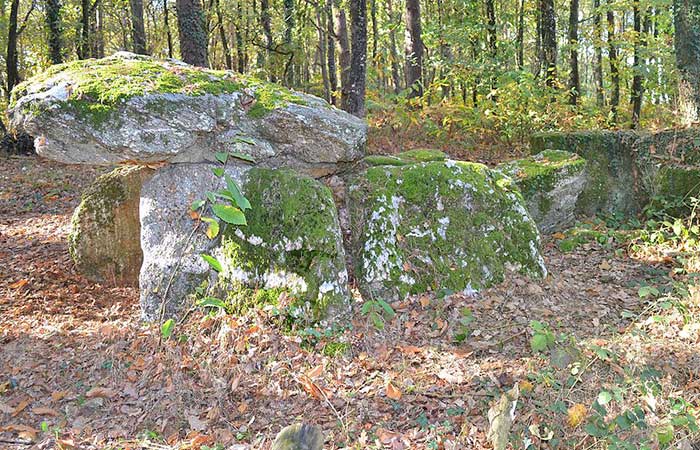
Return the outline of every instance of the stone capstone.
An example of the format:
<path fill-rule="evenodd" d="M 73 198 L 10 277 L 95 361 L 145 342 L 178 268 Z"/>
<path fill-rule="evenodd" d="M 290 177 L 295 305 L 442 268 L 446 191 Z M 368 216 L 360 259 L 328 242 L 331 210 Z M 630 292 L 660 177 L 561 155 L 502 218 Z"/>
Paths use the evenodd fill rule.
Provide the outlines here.
<path fill-rule="evenodd" d="M 586 184 L 586 161 L 576 154 L 558 150 L 546 150 L 533 156 L 501 164 L 496 168 L 513 179 L 525 199 L 528 211 L 537 224 L 542 233 L 549 233 L 564 230 L 574 222 L 575 216 L 575 206 Z"/>
<path fill-rule="evenodd" d="M 78 271 L 90 279 L 98 282 L 116 285 L 138 286 L 139 269 L 142 262 L 142 254 L 138 238 L 140 231 L 139 206 L 141 186 L 153 175 L 153 170 L 142 166 L 123 166 L 99 177 L 84 192 L 80 203 L 74 212 L 71 223 L 71 232 L 68 239 L 69 251 Z"/>
<path fill-rule="evenodd" d="M 366 297 L 393 301 L 406 295 L 441 290 L 472 292 L 501 281 L 510 269 L 535 277 L 542 277 L 547 273 L 539 250 L 540 236 L 536 225 L 527 211 L 518 189 L 509 178 L 480 164 L 447 160 L 398 166 L 379 166 L 370 168 L 358 175 L 351 183 L 348 190 L 348 206 L 351 220 L 354 273 L 361 292 Z"/>
<path fill-rule="evenodd" d="M 202 69 L 172 60 L 160 60 L 145 56 L 121 52 L 112 56 L 97 60 L 83 60 L 57 65 L 17 86 L 13 91 L 9 114 L 12 127 L 35 136 L 36 152 L 48 158 L 67 163 L 110 164 L 126 161 L 155 162 L 196 162 L 215 161 L 215 152 L 234 151 L 256 161 L 256 166 L 272 168 L 288 167 L 318 178 L 341 171 L 364 156 L 367 128 L 362 120 L 333 107 L 321 99 L 234 72 Z"/>

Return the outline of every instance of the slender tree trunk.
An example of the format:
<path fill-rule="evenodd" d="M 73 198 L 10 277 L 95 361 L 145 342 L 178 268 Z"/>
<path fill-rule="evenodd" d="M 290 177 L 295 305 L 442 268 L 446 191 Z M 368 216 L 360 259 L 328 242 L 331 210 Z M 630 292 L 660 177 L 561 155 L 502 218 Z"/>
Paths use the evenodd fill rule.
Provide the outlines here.
<path fill-rule="evenodd" d="M 486 8 L 487 30 L 487 46 L 492 65 L 495 65 L 497 57 L 497 40 L 496 17 L 494 0 L 486 0 L 485 4 Z M 491 76 L 491 93 L 490 97 L 494 102 L 497 101 L 497 96 L 495 93 L 497 85 L 495 76 Z"/>
<path fill-rule="evenodd" d="M 333 105 L 337 105 L 336 94 L 338 87 L 337 72 L 335 50 L 335 40 L 333 5 L 333 0 L 326 0 L 326 18 L 327 22 L 326 26 L 327 48 L 326 54 L 327 58 L 327 62 L 330 94 L 330 101 Z"/>
<path fill-rule="evenodd" d="M 293 44 L 293 32 L 295 24 L 294 15 L 294 0 L 284 0 L 284 21 L 285 25 L 284 42 L 285 50 L 294 53 Z M 285 82 L 287 86 L 292 86 L 294 83 L 294 72 L 293 55 L 285 69 Z"/>
<path fill-rule="evenodd" d="M 379 34 L 378 30 L 377 13 L 377 6 L 376 4 L 377 0 L 371 0 L 371 17 L 373 37 L 372 46 L 372 58 L 375 59 L 377 58 L 378 46 Z"/>
<path fill-rule="evenodd" d="M 642 40 L 642 21 L 639 0 L 633 0 L 633 7 L 634 39 L 634 46 L 633 77 L 631 91 L 632 117 L 631 126 L 634 129 L 639 128 L 640 124 L 643 93 L 642 62 L 641 54 Z"/>
<path fill-rule="evenodd" d="M 233 69 L 233 64 L 231 52 L 229 46 L 227 37 L 226 32 L 223 21 L 223 16 L 220 4 L 220 0 L 215 0 L 215 6 L 217 18 L 217 27 L 219 31 L 220 38 L 222 45 L 226 67 L 229 71 Z"/>
<path fill-rule="evenodd" d="M 260 19 L 263 30 L 266 40 L 265 44 L 266 48 L 265 54 L 268 61 L 274 46 L 274 39 L 272 33 L 271 17 L 269 9 L 269 0 L 260 0 Z M 274 76 L 273 79 L 274 82 Z"/>
<path fill-rule="evenodd" d="M 133 49 L 134 53 L 141 54 L 147 54 L 146 40 L 146 36 L 144 22 L 143 0 L 129 0 L 131 16 L 131 26 Z"/>
<path fill-rule="evenodd" d="M 341 96 L 341 108 L 347 110 L 347 104 L 350 88 L 351 53 L 347 25 L 347 21 L 345 11 L 339 8 L 338 19 L 338 31 L 337 29 L 338 43 L 340 48 L 339 61 L 340 66 Z"/>
<path fill-rule="evenodd" d="M 398 18 L 394 18 L 394 13 L 392 9 L 392 0 L 386 0 L 387 12 L 390 24 L 389 30 L 391 67 L 392 77 L 394 88 L 394 93 L 398 94 L 402 87 L 399 62 L 399 57 L 397 47 L 397 42 L 395 30 L 395 24 L 401 23 L 400 12 L 398 14 Z"/>
<path fill-rule="evenodd" d="M 602 45 L 603 39 L 603 29 L 601 23 L 600 0 L 594 0 L 594 29 L 595 33 L 594 52 L 595 56 L 594 65 L 594 77 L 596 89 L 596 105 L 599 107 L 603 107 L 605 103 L 604 90 Z"/>
<path fill-rule="evenodd" d="M 700 0 L 674 0 L 674 9 L 676 64 L 679 74 L 678 103 L 680 118 L 685 125 L 700 122 Z"/>
<path fill-rule="evenodd" d="M 62 45 L 62 41 L 61 36 L 62 32 L 61 19 L 61 7 L 60 0 L 46 0 L 46 22 L 48 33 L 48 42 L 49 58 L 53 64 L 58 64 L 63 62 Z"/>
<path fill-rule="evenodd" d="M 349 78 L 350 86 L 349 93 L 346 105 L 346 111 L 358 117 L 365 117 L 365 105 L 366 66 L 367 54 L 367 9 L 366 0 L 350 0 L 351 42 L 351 65 Z"/>
<path fill-rule="evenodd" d="M 577 105 L 580 92 L 580 84 L 578 60 L 578 24 L 579 2 L 578 0 L 570 0 L 569 28 L 570 61 L 569 92 L 569 105 Z"/>
<path fill-rule="evenodd" d="M 85 59 L 89 58 L 90 52 L 90 30 L 91 4 L 90 0 L 81 0 L 80 42 L 78 48 L 78 59 Z"/>
<path fill-rule="evenodd" d="M 543 52 L 543 56 L 542 65 L 545 71 L 545 78 L 547 86 L 555 88 L 557 76 L 557 53 L 556 30 L 556 20 L 554 6 L 554 0 L 540 0 L 541 28 L 541 37 Z"/>
<path fill-rule="evenodd" d="M 330 82 L 328 74 L 327 55 L 327 38 L 326 40 L 327 23 L 324 16 L 326 11 L 325 5 L 316 5 L 316 18 L 318 38 L 318 49 L 319 61 L 324 89 L 324 97 L 326 101 L 331 102 L 331 95 Z"/>
<path fill-rule="evenodd" d="M 169 23 L 169 19 L 168 0 L 163 0 L 164 24 L 166 32 L 167 39 L 168 53 L 168 57 L 172 59 L 173 57 L 173 42 L 172 35 Z"/>
<path fill-rule="evenodd" d="M 237 69 L 239 73 L 245 73 L 246 67 L 246 49 L 244 46 L 244 40 L 243 38 L 244 28 L 242 25 L 243 18 L 243 14 L 242 1 L 238 0 L 236 8 L 237 8 L 237 14 L 235 30 L 236 34 L 237 65 Z"/>
<path fill-rule="evenodd" d="M 420 0 L 406 0 L 406 27 L 407 31 L 406 36 L 405 50 L 406 60 L 406 85 L 410 90 L 408 98 L 418 97 L 423 95 L 423 82 L 422 78 L 423 64 L 423 47 L 421 27 Z"/>
<path fill-rule="evenodd" d="M 91 7 L 90 36 L 90 57 L 95 58 L 100 58 L 104 57 L 104 13 L 102 0 L 95 0 Z"/>
<path fill-rule="evenodd" d="M 18 34 L 18 24 L 19 0 L 12 0 L 11 5 L 9 22 L 8 27 L 8 36 L 6 58 L 7 88 L 6 93 L 8 99 L 12 90 L 19 82 L 18 63 L 18 53 L 17 49 L 19 32 Z"/>
<path fill-rule="evenodd" d="M 615 21 L 614 12 L 611 8 L 611 1 L 608 0 L 607 20 L 608 28 L 608 48 L 612 89 L 610 100 L 612 123 L 613 125 L 617 123 L 618 119 L 618 111 L 620 95 L 620 87 L 619 64 L 617 50 L 617 45 L 615 41 Z"/>
<path fill-rule="evenodd" d="M 204 17 L 201 4 L 199 0 L 177 0 L 176 3 L 180 44 L 180 50 L 183 61 L 190 64 L 202 67 L 208 67 L 208 39 L 205 27 Z"/>
<path fill-rule="evenodd" d="M 519 17 L 518 21 L 517 38 L 516 37 L 517 45 L 517 56 L 516 58 L 518 70 L 522 70 L 524 66 L 524 28 L 525 6 L 525 0 L 521 0 L 520 2 Z"/>

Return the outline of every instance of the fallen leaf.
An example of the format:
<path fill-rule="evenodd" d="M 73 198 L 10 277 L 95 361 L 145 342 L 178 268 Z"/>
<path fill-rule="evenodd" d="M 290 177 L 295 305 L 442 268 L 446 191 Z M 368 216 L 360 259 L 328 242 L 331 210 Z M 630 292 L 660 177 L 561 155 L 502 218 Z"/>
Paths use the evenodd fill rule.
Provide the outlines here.
<path fill-rule="evenodd" d="M 428 296 L 422 295 L 419 300 L 421 307 L 425 308 L 430 305 L 430 300 Z"/>
<path fill-rule="evenodd" d="M 392 382 L 389 382 L 386 387 L 386 396 L 394 400 L 398 400 L 401 399 L 402 395 L 401 391 L 397 388 L 394 386 Z"/>
<path fill-rule="evenodd" d="M 567 416 L 567 422 L 570 427 L 575 428 L 586 418 L 587 414 L 587 409 L 585 405 L 578 403 L 572 406 L 568 409 Z"/>
<path fill-rule="evenodd" d="M 7 414 L 12 414 L 14 410 L 14 408 L 4 403 L 0 402 L 0 412 Z"/>
<path fill-rule="evenodd" d="M 60 414 L 55 410 L 51 408 L 43 407 L 36 407 L 31 410 L 32 413 L 36 415 L 43 415 L 56 417 Z"/>
<path fill-rule="evenodd" d="M 310 378 L 315 378 L 319 376 L 323 373 L 324 368 L 323 364 L 322 364 L 315 367 L 306 373 L 306 375 Z"/>
<path fill-rule="evenodd" d="M 10 283 L 10 288 L 15 289 L 19 289 L 23 287 L 29 283 L 29 280 L 27 279 L 21 279 L 17 281 L 11 284 Z"/>
<path fill-rule="evenodd" d="M 28 400 L 23 400 L 17 405 L 12 413 L 11 412 L 12 418 L 16 416 L 20 413 L 29 405 L 30 401 Z"/>
<path fill-rule="evenodd" d="M 59 401 L 68 395 L 68 392 L 66 391 L 54 391 L 51 395 L 51 397 L 54 402 L 58 402 Z"/>
<path fill-rule="evenodd" d="M 603 270 L 609 270 L 611 269 L 611 265 L 606 261 L 603 261 L 599 266 L 600 269 Z"/>
<path fill-rule="evenodd" d="M 299 382 L 307 393 L 314 398 L 319 400 L 323 398 L 323 393 L 319 387 L 308 377 L 305 375 L 303 375 L 299 378 Z"/>
<path fill-rule="evenodd" d="M 188 415 L 187 418 L 188 423 L 191 429 L 197 431 L 202 431 L 206 429 L 207 427 L 207 422 L 203 420 L 199 419 L 200 418 L 196 415 Z"/>
<path fill-rule="evenodd" d="M 116 394 L 112 389 L 100 387 L 96 387 L 89 390 L 85 395 L 86 398 L 95 398 L 99 397 L 106 398 L 113 398 Z"/>

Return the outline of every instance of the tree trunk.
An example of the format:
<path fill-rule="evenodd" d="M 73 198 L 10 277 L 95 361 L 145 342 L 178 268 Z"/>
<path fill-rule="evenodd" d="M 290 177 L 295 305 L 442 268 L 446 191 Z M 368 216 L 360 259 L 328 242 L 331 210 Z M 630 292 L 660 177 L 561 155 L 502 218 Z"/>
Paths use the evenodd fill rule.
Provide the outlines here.
<path fill-rule="evenodd" d="M 6 94 L 8 99 L 13 88 L 19 83 L 18 62 L 18 57 L 17 46 L 19 33 L 18 32 L 18 22 L 19 0 L 12 0 L 8 28 L 8 36 L 6 58 L 7 88 Z"/>
<path fill-rule="evenodd" d="M 377 0 L 371 0 L 371 16 L 373 36 L 372 47 L 372 58 L 376 60 L 378 48 L 378 43 L 379 37 L 378 33 L 377 12 L 377 6 L 376 4 Z"/>
<path fill-rule="evenodd" d="M 81 0 L 80 42 L 78 48 L 78 59 L 86 59 L 90 57 L 90 30 L 91 4 L 90 0 Z"/>
<path fill-rule="evenodd" d="M 177 0 L 176 3 L 180 44 L 180 50 L 183 61 L 190 64 L 202 67 L 208 67 L 208 38 L 204 26 L 204 17 L 201 4 L 198 0 Z"/>
<path fill-rule="evenodd" d="M 641 116 L 641 111 L 643 92 L 642 63 L 641 55 L 642 39 L 642 31 L 641 27 L 642 21 L 639 0 L 633 0 L 634 43 L 633 70 L 633 77 L 631 89 L 632 118 L 631 123 L 631 127 L 635 129 L 639 128 Z"/>
<path fill-rule="evenodd" d="M 102 0 L 95 0 L 91 7 L 90 33 L 89 49 L 91 58 L 100 58 L 104 57 L 104 14 Z"/>
<path fill-rule="evenodd" d="M 330 101 L 333 105 L 337 105 L 336 96 L 336 92 L 338 88 L 337 71 L 336 63 L 334 29 L 333 0 L 327 0 L 326 5 L 326 18 L 327 22 L 326 26 L 327 48 L 326 52 L 330 94 Z"/>
<path fill-rule="evenodd" d="M 700 0 L 674 0 L 674 13 L 676 64 L 679 72 L 678 95 L 678 104 L 680 117 L 685 125 L 700 122 L 700 44 Z"/>
<path fill-rule="evenodd" d="M 516 57 L 518 70 L 522 70 L 524 66 L 524 28 L 525 6 L 525 0 L 521 0 L 520 3 L 518 25 L 516 41 L 517 41 L 517 55 Z"/>
<path fill-rule="evenodd" d="M 266 46 L 266 50 L 265 54 L 268 61 L 272 50 L 274 46 L 274 41 L 272 33 L 271 22 L 271 16 L 269 10 L 269 0 L 260 0 L 260 19 L 263 30 L 266 40 L 265 44 Z"/>
<path fill-rule="evenodd" d="M 247 63 L 246 58 L 246 53 L 244 45 L 243 32 L 244 27 L 241 25 L 243 20 L 243 13 L 242 4 L 241 0 L 237 0 L 237 14 L 235 30 L 236 34 L 237 65 L 237 69 L 239 73 L 245 73 Z"/>
<path fill-rule="evenodd" d="M 496 18 L 494 0 L 486 0 L 485 4 L 486 8 L 487 30 L 487 46 L 489 53 L 491 64 L 496 65 L 497 51 L 497 39 Z M 497 101 L 497 97 L 495 93 L 497 85 L 495 76 L 491 76 L 491 90 L 490 97 L 493 102 Z"/>
<path fill-rule="evenodd" d="M 295 23 L 294 18 L 294 0 L 284 0 L 284 16 L 285 30 L 284 37 L 285 51 L 293 52 L 295 50 L 292 48 L 293 40 L 293 32 Z M 285 69 L 285 82 L 287 86 L 292 86 L 294 82 L 294 73 L 293 56 L 289 61 L 288 65 Z"/>
<path fill-rule="evenodd" d="M 596 105 L 599 107 L 603 107 L 605 103 L 604 90 L 602 44 L 603 38 L 603 31 L 601 23 L 600 0 L 594 0 L 594 30 L 595 34 L 594 49 L 595 58 L 594 63 L 594 77 L 596 89 Z"/>
<path fill-rule="evenodd" d="M 347 104 L 350 88 L 350 79 L 351 53 L 347 27 L 347 21 L 345 11 L 340 8 L 338 15 L 338 31 L 337 29 L 338 43 L 340 48 L 339 61 L 340 66 L 341 96 L 341 108 L 347 111 Z"/>
<path fill-rule="evenodd" d="M 48 33 L 48 42 L 49 58 L 53 64 L 58 64 L 63 62 L 62 45 L 61 35 L 62 31 L 61 22 L 61 7 L 60 0 L 46 0 L 46 22 Z"/>
<path fill-rule="evenodd" d="M 423 87 L 422 74 L 423 66 L 422 62 L 423 56 L 423 46 L 421 32 L 420 0 L 406 0 L 406 27 L 407 29 L 405 47 L 406 63 L 405 75 L 406 81 L 406 85 L 410 90 L 408 97 L 411 98 L 418 97 L 423 95 Z"/>
<path fill-rule="evenodd" d="M 556 30 L 556 20 L 554 6 L 554 0 L 540 0 L 542 54 L 543 54 L 542 65 L 545 71 L 545 78 L 547 86 L 555 88 L 557 75 L 557 53 Z"/>
<path fill-rule="evenodd" d="M 400 11 L 398 14 L 398 18 L 395 18 L 392 9 L 392 0 L 386 0 L 387 10 L 390 25 L 389 27 L 390 49 L 391 64 L 392 78 L 394 86 L 394 93 L 397 94 L 400 92 L 402 86 L 400 72 L 399 59 L 397 47 L 397 43 L 395 29 L 394 25 L 401 22 Z"/>
<path fill-rule="evenodd" d="M 610 0 L 609 0 L 607 13 L 609 57 L 612 88 L 610 104 L 611 108 L 612 124 L 616 124 L 618 119 L 618 112 L 620 93 L 619 60 L 618 62 L 617 45 L 615 42 L 615 19 Z"/>
<path fill-rule="evenodd" d="M 220 0 L 215 0 L 215 4 L 217 19 L 217 27 L 219 31 L 220 39 L 222 44 L 222 48 L 224 55 L 226 67 L 229 71 L 233 69 L 233 64 L 231 52 L 229 46 L 227 37 L 226 32 L 223 21 L 223 15 L 221 11 Z"/>
<path fill-rule="evenodd" d="M 168 53 L 168 57 L 172 59 L 173 57 L 173 41 L 169 23 L 169 12 L 167 4 L 168 0 L 163 0 L 164 22 L 164 26 L 166 30 L 167 39 Z"/>
<path fill-rule="evenodd" d="M 316 16 L 318 39 L 318 44 L 319 66 L 320 66 L 324 90 L 324 97 L 326 101 L 331 102 L 331 93 L 330 82 L 328 74 L 327 55 L 327 46 L 326 31 L 327 29 L 324 15 L 326 11 L 325 6 L 317 5 L 316 8 Z"/>
<path fill-rule="evenodd" d="M 131 25 L 133 49 L 134 53 L 141 54 L 147 54 L 146 41 L 146 36 L 144 23 L 143 0 L 129 0 L 131 16 Z"/>
<path fill-rule="evenodd" d="M 365 105 L 366 65 L 367 53 L 367 14 L 366 0 L 350 0 L 351 42 L 351 64 L 349 77 L 350 87 L 346 104 L 346 111 L 358 117 L 365 117 Z"/>
<path fill-rule="evenodd" d="M 570 72 L 568 90 L 569 88 L 569 105 L 577 105 L 580 92 L 580 85 L 578 61 L 578 24 L 579 2 L 578 0 L 570 0 L 569 28 L 570 62 Z"/>

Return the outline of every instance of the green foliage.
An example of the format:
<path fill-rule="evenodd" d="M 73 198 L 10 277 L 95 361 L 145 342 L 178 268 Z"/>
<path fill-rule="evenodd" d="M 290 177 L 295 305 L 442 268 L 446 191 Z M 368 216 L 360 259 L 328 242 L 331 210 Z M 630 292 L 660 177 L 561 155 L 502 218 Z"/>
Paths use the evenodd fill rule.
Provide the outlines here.
<path fill-rule="evenodd" d="M 555 337 L 546 324 L 539 321 L 534 320 L 530 322 L 530 327 L 533 332 L 533 335 L 530 339 L 530 344 L 531 350 L 535 353 L 544 352 L 552 347 L 555 343 Z"/>
<path fill-rule="evenodd" d="M 393 308 L 387 302 L 382 299 L 375 299 L 371 300 L 366 300 L 363 304 L 360 311 L 363 316 L 366 316 L 370 323 L 378 330 L 383 330 L 385 325 L 385 320 L 391 320 L 395 315 Z"/>

